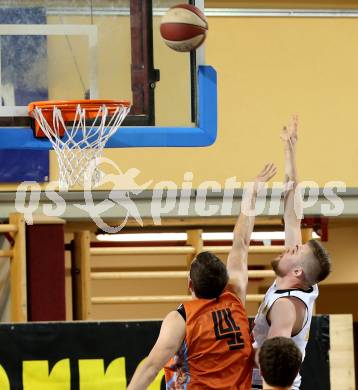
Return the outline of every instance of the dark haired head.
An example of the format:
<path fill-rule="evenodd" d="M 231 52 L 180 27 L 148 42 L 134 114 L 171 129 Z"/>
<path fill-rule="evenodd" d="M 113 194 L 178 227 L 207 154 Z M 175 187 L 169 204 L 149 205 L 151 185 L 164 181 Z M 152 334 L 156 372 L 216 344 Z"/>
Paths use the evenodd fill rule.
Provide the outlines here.
<path fill-rule="evenodd" d="M 192 283 L 192 287 L 197 298 L 212 299 L 220 296 L 228 282 L 228 275 L 225 264 L 216 256 L 210 252 L 202 252 L 197 255 L 194 261 L 192 262 L 190 270 L 190 278 Z"/>
<path fill-rule="evenodd" d="M 284 337 L 276 337 L 265 340 L 259 352 L 259 364 L 261 373 L 266 383 L 271 386 L 284 387 L 289 387 L 293 384 L 294 380 L 298 373 L 302 362 L 302 354 L 292 339 Z"/>

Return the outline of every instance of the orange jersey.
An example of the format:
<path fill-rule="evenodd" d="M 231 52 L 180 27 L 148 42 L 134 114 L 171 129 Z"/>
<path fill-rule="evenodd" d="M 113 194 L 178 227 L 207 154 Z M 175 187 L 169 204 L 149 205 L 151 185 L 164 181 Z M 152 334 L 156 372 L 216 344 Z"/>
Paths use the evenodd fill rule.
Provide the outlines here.
<path fill-rule="evenodd" d="M 195 299 L 184 304 L 186 320 L 186 332 L 185 339 L 180 349 L 174 357 L 165 368 L 166 390 L 197 390 L 201 389 L 230 390 L 251 390 L 251 380 L 253 365 L 253 353 L 248 321 L 246 312 L 239 298 L 228 290 L 225 290 L 219 298 L 210 300 L 204 299 Z"/>

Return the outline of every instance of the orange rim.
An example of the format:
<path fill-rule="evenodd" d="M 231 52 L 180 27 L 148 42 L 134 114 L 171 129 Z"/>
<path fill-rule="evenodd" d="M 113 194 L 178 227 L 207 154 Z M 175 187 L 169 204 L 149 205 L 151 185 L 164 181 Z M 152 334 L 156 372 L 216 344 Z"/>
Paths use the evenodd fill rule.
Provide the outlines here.
<path fill-rule="evenodd" d="M 101 117 L 103 113 L 98 111 L 104 104 L 108 110 L 109 117 L 113 116 L 118 108 L 119 107 L 129 108 L 132 104 L 127 100 L 92 99 L 82 99 L 80 100 L 73 100 L 69 101 L 63 100 L 55 100 L 31 102 L 28 106 L 28 111 L 30 116 L 35 119 L 36 118 L 35 113 L 34 114 L 36 108 L 41 108 L 42 116 L 50 126 L 54 119 L 53 115 L 54 107 L 56 107 L 61 111 L 61 115 L 64 123 L 70 123 L 76 120 L 76 112 L 78 104 L 85 109 L 85 118 L 88 120 L 94 120 L 98 117 Z M 45 135 L 41 129 L 41 125 L 35 120 L 33 126 L 36 137 L 45 137 Z M 60 136 L 64 136 L 64 128 L 61 124 L 59 131 Z"/>
<path fill-rule="evenodd" d="M 93 116 L 93 112 L 98 110 L 101 106 L 105 105 L 108 109 L 110 113 L 116 110 L 119 106 L 130 107 L 131 103 L 127 100 L 119 100 L 97 99 L 82 99 L 80 100 L 70 100 L 72 101 L 59 100 L 43 101 L 31 102 L 28 106 L 28 113 L 32 116 L 34 110 L 38 107 L 43 111 L 44 111 L 48 114 L 53 112 L 54 107 L 58 107 L 62 112 L 66 112 L 68 115 L 75 114 L 78 105 L 86 109 L 86 116 L 91 117 Z"/>

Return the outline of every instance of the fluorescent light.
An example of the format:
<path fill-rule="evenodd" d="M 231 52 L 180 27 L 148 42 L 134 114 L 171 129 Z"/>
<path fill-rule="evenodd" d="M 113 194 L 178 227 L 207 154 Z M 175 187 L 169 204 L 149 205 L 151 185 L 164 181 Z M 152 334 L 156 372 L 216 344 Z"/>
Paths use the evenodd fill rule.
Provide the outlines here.
<path fill-rule="evenodd" d="M 253 232 L 251 236 L 251 240 L 261 241 L 266 240 L 284 240 L 285 238 L 285 233 L 282 231 L 275 231 L 271 232 Z M 232 240 L 233 238 L 233 233 L 231 232 L 216 232 L 214 233 L 209 232 L 201 234 L 204 241 L 227 240 Z M 313 238 L 319 238 L 319 237 L 314 231 L 312 237 Z"/>
<path fill-rule="evenodd" d="M 138 233 L 140 234 L 135 233 L 131 234 L 125 233 L 127 234 L 98 234 L 96 238 L 100 241 L 126 242 L 141 242 L 162 241 L 187 241 L 187 233 Z"/>
<path fill-rule="evenodd" d="M 165 241 L 187 241 L 187 233 L 132 233 L 121 234 L 100 234 L 96 236 L 99 241 L 120 242 L 150 242 L 154 241 L 158 242 Z M 283 231 L 275 231 L 273 232 L 253 232 L 251 238 L 251 239 L 256 241 L 277 240 L 285 240 L 285 235 Z M 201 237 L 205 241 L 231 241 L 233 238 L 233 232 L 204 232 Z M 314 231 L 312 238 L 320 238 Z"/>
<path fill-rule="evenodd" d="M 280 231 L 275 231 L 277 232 L 253 232 L 250 239 L 259 241 L 266 240 L 284 240 L 284 232 Z M 232 240 L 233 238 L 233 233 L 231 232 L 229 233 L 203 233 L 203 240 L 207 241 L 222 240 Z"/>

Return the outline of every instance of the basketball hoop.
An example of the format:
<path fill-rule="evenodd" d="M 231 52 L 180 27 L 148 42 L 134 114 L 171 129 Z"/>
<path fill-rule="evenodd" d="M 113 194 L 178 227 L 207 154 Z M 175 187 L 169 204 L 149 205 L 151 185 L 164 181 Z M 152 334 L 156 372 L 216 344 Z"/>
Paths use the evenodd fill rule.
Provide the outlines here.
<path fill-rule="evenodd" d="M 59 167 L 59 184 L 60 190 L 66 190 L 77 184 L 83 187 L 86 185 L 97 186 L 101 180 L 102 174 L 97 165 L 98 158 L 102 156 L 103 149 L 109 139 L 119 128 L 130 109 L 130 102 L 123 100 L 119 101 L 109 100 L 76 100 L 72 101 L 47 101 L 30 103 L 28 107 L 29 114 L 35 121 L 35 137 L 48 137 L 56 153 Z M 87 125 L 90 119 L 92 124 Z"/>

